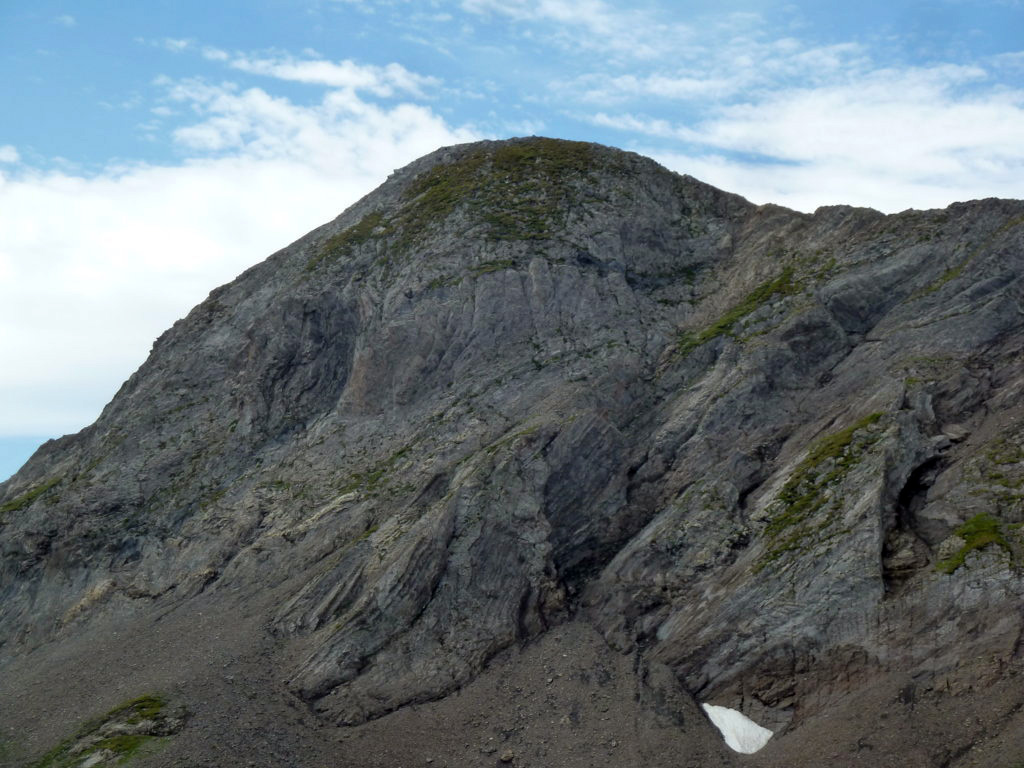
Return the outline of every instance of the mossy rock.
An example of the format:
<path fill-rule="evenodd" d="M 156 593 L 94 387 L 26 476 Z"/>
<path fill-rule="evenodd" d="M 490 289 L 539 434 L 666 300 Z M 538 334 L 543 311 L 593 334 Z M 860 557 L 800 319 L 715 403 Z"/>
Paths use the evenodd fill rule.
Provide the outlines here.
<path fill-rule="evenodd" d="M 711 324 L 701 329 L 684 331 L 680 335 L 677 342 L 677 356 L 684 358 L 699 347 L 721 336 L 735 336 L 733 328 L 736 323 L 751 314 L 776 296 L 788 296 L 801 292 L 805 285 L 795 277 L 795 267 L 787 266 L 777 277 L 756 287 L 737 304 L 728 310 Z"/>
<path fill-rule="evenodd" d="M 944 574 L 951 575 L 964 565 L 967 557 L 971 552 L 977 551 L 993 545 L 997 546 L 1012 556 L 1013 551 L 1003 529 L 1001 522 L 989 513 L 981 513 L 969 519 L 955 530 L 955 534 L 963 543 L 952 555 L 936 563 L 936 570 Z"/>
<path fill-rule="evenodd" d="M 378 212 L 368 213 L 357 223 L 328 239 L 306 265 L 308 271 L 352 253 L 363 244 L 376 241 L 385 245 L 383 263 L 412 252 L 428 230 L 441 225 L 458 210 L 464 211 L 472 225 L 483 225 L 485 238 L 496 241 L 529 241 L 549 238 L 563 225 L 572 200 L 578 193 L 579 182 L 600 170 L 604 172 L 620 170 L 621 158 L 600 153 L 593 144 L 544 138 L 530 138 L 496 146 L 479 146 L 464 153 L 454 162 L 437 164 L 415 177 L 403 192 L 401 207 L 387 220 Z M 431 287 L 439 287 L 459 277 L 450 275 Z"/>
<path fill-rule="evenodd" d="M 842 499 L 834 495 L 834 490 L 863 459 L 882 434 L 873 427 L 882 419 L 884 414 L 877 412 L 865 416 L 843 429 L 820 438 L 811 445 L 806 455 L 779 491 L 773 504 L 774 513 L 766 525 L 764 533 L 770 544 L 754 568 L 758 571 L 790 552 L 806 550 L 815 540 L 817 536 L 834 523 L 833 514 L 822 514 L 826 509 L 841 506 Z"/>
<path fill-rule="evenodd" d="M 62 478 L 56 477 L 45 481 L 35 486 L 24 493 L 5 503 L 0 506 L 0 516 L 7 513 L 19 511 L 26 508 L 34 502 L 35 500 L 61 483 Z"/>
<path fill-rule="evenodd" d="M 125 764 L 140 752 L 149 752 L 163 746 L 167 737 L 178 732 L 184 725 L 187 714 L 182 707 L 168 713 L 165 699 L 156 695 L 146 695 L 119 705 L 101 717 L 87 722 L 71 737 L 64 741 L 33 764 L 30 768 L 77 768 L 85 764 L 99 768 Z"/>

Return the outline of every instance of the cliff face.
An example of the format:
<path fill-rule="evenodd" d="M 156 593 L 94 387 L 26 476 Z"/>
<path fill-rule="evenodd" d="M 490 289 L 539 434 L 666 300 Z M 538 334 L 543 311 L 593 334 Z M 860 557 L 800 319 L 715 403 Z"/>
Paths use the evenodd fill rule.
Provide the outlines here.
<path fill-rule="evenodd" d="M 275 765 L 264 736 L 241 738 L 235 718 L 270 718 L 291 753 L 347 766 L 428 753 L 451 765 L 515 763 L 732 765 L 693 700 L 738 708 L 778 734 L 751 764 L 806 765 L 889 759 L 900 765 L 1013 765 L 1024 757 L 1020 688 L 1024 538 L 1024 357 L 1024 202 L 988 200 L 891 215 L 837 206 L 808 215 L 747 202 L 635 155 L 594 145 L 524 138 L 443 149 L 408 166 L 343 214 L 218 290 L 166 333 L 91 428 L 44 446 L 0 491 L 0 698 L 10 718 L 10 751 L 24 761 L 104 706 L 158 687 L 197 714 L 151 765 L 212 761 L 220 749 Z M 616 720 L 635 719 L 611 747 L 601 740 L 604 690 L 632 699 Z M 523 705 L 516 711 L 476 709 L 452 724 L 488 679 Z M 231 666 L 254 694 L 231 695 L 218 670 Z M 533 668 L 550 670 L 550 680 L 499 687 Z M 585 755 L 573 743 L 590 726 L 602 749 Z M 448 725 L 415 730 L 415 711 Z M 78 665 L 72 682 L 60 686 L 60 665 Z M 487 751 L 490 727 L 503 749 Z"/>

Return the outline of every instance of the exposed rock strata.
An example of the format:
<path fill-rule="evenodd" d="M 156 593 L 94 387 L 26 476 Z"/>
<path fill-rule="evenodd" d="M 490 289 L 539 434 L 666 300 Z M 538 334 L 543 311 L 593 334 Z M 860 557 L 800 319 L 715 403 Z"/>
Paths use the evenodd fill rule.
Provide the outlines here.
<path fill-rule="evenodd" d="M 684 695 L 739 709 L 778 734 L 757 759 L 817 766 L 822 755 L 810 729 L 887 685 L 934 697 L 1019 679 L 1024 506 L 1023 338 L 1024 202 L 987 200 L 888 216 L 862 209 L 830 206 L 810 215 L 747 202 L 631 154 L 592 145 L 533 139 L 446 148 L 411 164 L 349 210 L 224 286 L 156 341 L 149 359 L 87 430 L 45 445 L 0 491 L 0 666 L 66 643 L 100 619 L 143 623 L 205 601 L 261 616 L 282 682 L 321 724 L 355 726 L 407 706 L 444 697 L 472 682 L 496 654 L 535 640 L 571 618 L 596 628 L 615 652 L 633 655 L 639 680 L 660 669 Z M 976 731 L 952 728 L 944 765 L 968 765 Z M 707 728 L 689 701 L 684 729 Z M 1007 693 L 1004 726 L 1024 700 Z M 859 736 L 886 730 L 871 720 Z"/>

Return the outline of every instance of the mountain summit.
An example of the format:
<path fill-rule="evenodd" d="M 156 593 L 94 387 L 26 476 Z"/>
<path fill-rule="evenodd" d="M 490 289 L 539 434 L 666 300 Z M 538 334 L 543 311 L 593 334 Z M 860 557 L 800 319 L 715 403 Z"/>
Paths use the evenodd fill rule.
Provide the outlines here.
<path fill-rule="evenodd" d="M 217 290 L 157 340 L 151 354 L 89 428 L 43 446 L 0 493 L 0 765 L 106 766 L 130 757 L 141 766 L 734 766 L 888 765 L 1010 768 L 1024 760 L 1024 694 L 1021 651 L 1024 544 L 1024 202 L 993 199 L 887 216 L 869 209 L 828 206 L 810 215 L 745 201 L 631 153 L 585 143 L 528 138 L 444 148 L 403 168 L 351 208 Z M 723 741 L 704 711 L 746 727 L 764 749 L 742 757 Z"/>

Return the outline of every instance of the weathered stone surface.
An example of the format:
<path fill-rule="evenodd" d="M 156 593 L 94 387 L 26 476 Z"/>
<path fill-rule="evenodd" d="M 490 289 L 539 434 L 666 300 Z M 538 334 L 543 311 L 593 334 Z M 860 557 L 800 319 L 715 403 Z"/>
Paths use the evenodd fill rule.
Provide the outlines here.
<path fill-rule="evenodd" d="M 85 653 L 88 628 L 107 620 L 137 626 L 204 607 L 207 633 L 211 609 L 262 625 L 261 664 L 272 664 L 295 706 L 310 708 L 321 727 L 350 727 L 466 688 L 497 655 L 535 640 L 570 619 L 590 623 L 616 653 L 634 654 L 640 710 L 703 741 L 708 733 L 691 696 L 741 710 L 778 733 L 757 761 L 818 766 L 824 746 L 812 731 L 874 692 L 908 684 L 932 698 L 1012 679 L 1020 672 L 1024 467 L 1024 290 L 1024 202 L 987 200 L 888 216 L 862 209 L 829 206 L 810 215 L 752 204 L 631 154 L 592 145 L 531 139 L 445 148 L 403 169 L 352 208 L 221 288 L 156 341 L 152 354 L 89 429 L 47 444 L 0 491 L 0 670 L 23 670 L 32 654 Z M 966 765 L 976 731 L 945 728 L 950 765 Z M 881 721 L 863 720 L 860 735 L 899 740 Z M 699 747 L 705 765 L 728 764 L 729 756 Z M 1006 708 L 1024 704 L 1007 686 Z"/>

